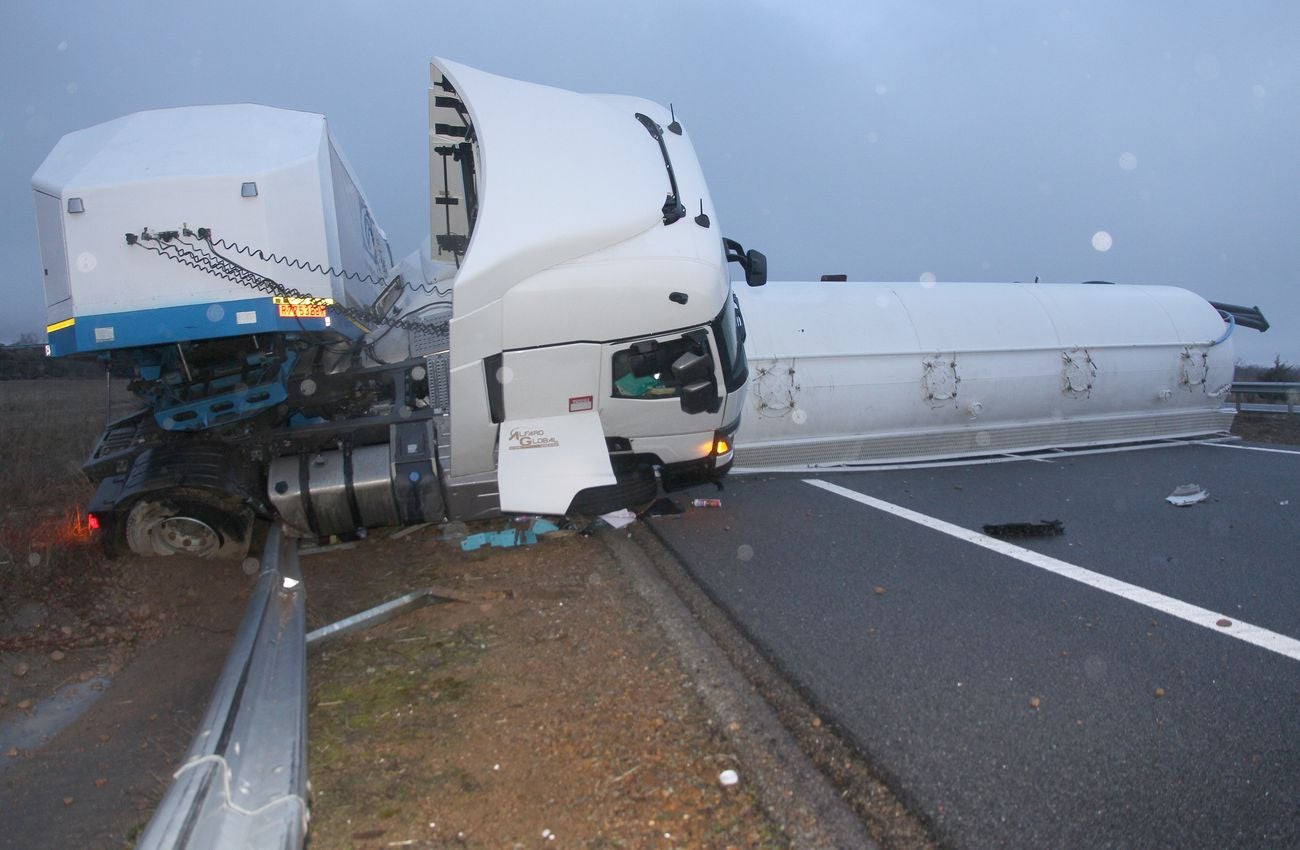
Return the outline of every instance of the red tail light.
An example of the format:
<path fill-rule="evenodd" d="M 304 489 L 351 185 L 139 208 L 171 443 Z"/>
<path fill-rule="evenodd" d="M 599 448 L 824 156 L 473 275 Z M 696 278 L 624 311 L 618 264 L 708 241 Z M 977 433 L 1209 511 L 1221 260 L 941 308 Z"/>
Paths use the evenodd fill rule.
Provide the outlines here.
<path fill-rule="evenodd" d="M 87 526 L 92 531 L 96 531 L 100 529 L 101 525 L 99 517 L 95 514 L 91 513 L 87 515 Z"/>

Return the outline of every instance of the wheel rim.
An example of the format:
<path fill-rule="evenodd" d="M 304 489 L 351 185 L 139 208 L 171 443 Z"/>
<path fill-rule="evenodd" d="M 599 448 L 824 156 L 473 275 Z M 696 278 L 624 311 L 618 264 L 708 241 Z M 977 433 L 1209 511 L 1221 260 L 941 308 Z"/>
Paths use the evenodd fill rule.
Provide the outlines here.
<path fill-rule="evenodd" d="M 143 556 L 161 556 L 184 554 L 199 557 L 210 557 L 218 554 L 227 541 L 214 524 L 204 518 L 201 508 L 189 505 L 148 500 L 137 503 L 127 516 L 126 541 L 131 551 Z"/>
<path fill-rule="evenodd" d="M 169 552 L 201 556 L 209 554 L 221 546 L 221 539 L 215 530 L 205 523 L 192 517 L 175 516 L 163 519 L 155 524 L 149 533 L 157 549 Z"/>

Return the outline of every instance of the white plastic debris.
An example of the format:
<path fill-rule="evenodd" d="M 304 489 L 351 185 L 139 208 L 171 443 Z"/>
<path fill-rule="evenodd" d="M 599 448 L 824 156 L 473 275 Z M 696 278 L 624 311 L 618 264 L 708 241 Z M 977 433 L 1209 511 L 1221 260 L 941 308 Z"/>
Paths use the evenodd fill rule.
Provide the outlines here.
<path fill-rule="evenodd" d="M 624 509 L 601 515 L 601 518 L 612 527 L 616 529 L 620 529 L 625 527 L 636 521 L 636 514 L 629 510 L 625 509 Z"/>
<path fill-rule="evenodd" d="M 722 771 L 719 775 L 719 783 L 725 787 L 735 786 L 739 781 L 738 773 L 734 770 L 729 769 Z"/>
<path fill-rule="evenodd" d="M 1166 497 L 1166 501 L 1175 506 L 1187 506 L 1201 502 L 1208 498 L 1208 492 L 1195 483 L 1178 486 L 1170 496 Z"/>

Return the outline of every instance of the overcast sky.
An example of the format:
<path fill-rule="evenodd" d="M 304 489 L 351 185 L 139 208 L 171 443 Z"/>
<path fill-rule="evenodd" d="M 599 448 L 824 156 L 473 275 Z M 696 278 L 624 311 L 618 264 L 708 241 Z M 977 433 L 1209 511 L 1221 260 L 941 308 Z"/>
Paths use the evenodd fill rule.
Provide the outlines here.
<path fill-rule="evenodd" d="M 1275 327 L 1266 334 L 1238 331 L 1236 355 L 1249 362 L 1300 361 L 1300 2 L 1273 2 L 948 2 L 841 0 L 478 2 L 157 3 L 17 0 L 7 6 L 0 40 L 0 294 L 0 341 L 46 324 L 29 177 L 63 133 L 134 111 L 176 105 L 248 101 L 325 113 L 398 256 L 414 249 L 427 231 L 426 60 L 436 54 L 505 75 L 582 91 L 626 93 L 674 104 L 697 147 L 725 233 L 768 254 L 772 279 L 811 279 L 831 271 L 866 280 L 1104 280 L 1184 286 L 1212 300 L 1260 306 Z"/>

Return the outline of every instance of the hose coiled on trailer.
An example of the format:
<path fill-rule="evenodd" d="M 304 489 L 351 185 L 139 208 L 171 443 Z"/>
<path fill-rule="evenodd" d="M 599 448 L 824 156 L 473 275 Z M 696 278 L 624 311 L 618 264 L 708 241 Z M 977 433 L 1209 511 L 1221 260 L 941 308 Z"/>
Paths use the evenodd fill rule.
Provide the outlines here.
<path fill-rule="evenodd" d="M 289 298 L 300 299 L 307 303 L 322 303 L 324 299 L 283 285 L 274 280 L 245 267 L 219 252 L 215 246 L 210 229 L 200 228 L 195 232 L 186 227 L 181 230 L 150 232 L 146 227 L 139 234 L 127 233 L 125 237 L 128 245 L 143 248 L 185 266 L 258 292 Z M 364 328 L 381 325 L 393 328 L 437 334 L 447 333 L 448 320 L 426 322 L 383 316 L 370 309 L 361 309 L 328 302 L 326 309 Z M 295 265 L 288 263 L 290 267 L 327 274 L 341 274 L 337 271 L 314 264 Z M 373 278 L 343 274 L 354 280 L 368 280 Z M 441 295 L 447 294 L 434 286 L 434 291 Z M 427 306 L 435 306 L 451 302 L 441 301 Z"/>
<path fill-rule="evenodd" d="M 209 229 L 201 227 L 196 234 L 214 248 L 219 248 L 265 262 L 283 265 L 289 268 L 380 286 L 388 282 L 384 278 L 368 274 L 362 274 L 262 250 L 220 238 L 213 238 Z M 409 281 L 403 281 L 406 288 L 414 292 L 447 296 L 451 290 L 438 287 L 436 282 L 416 285 Z"/>

